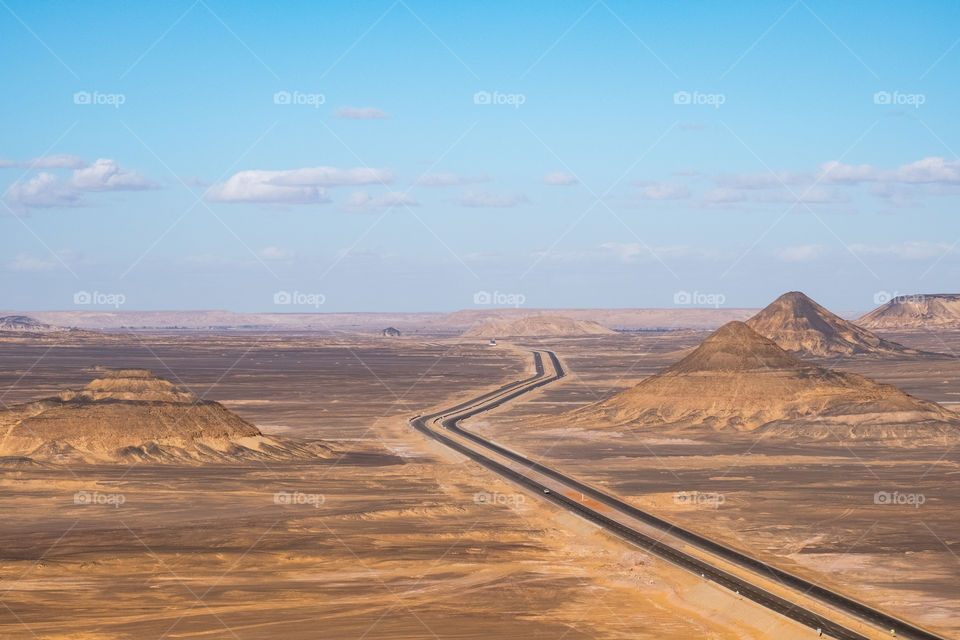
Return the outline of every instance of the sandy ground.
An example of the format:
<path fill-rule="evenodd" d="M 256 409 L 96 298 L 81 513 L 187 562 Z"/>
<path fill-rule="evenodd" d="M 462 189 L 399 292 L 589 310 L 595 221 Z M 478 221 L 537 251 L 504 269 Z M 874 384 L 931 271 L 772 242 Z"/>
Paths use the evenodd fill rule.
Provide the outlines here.
<path fill-rule="evenodd" d="M 7 638 L 694 638 L 807 638 L 810 632 L 630 547 L 589 524 L 525 494 L 407 428 L 405 418 L 427 407 L 448 404 L 529 372 L 529 360 L 521 351 L 449 342 L 249 336 L 75 338 L 69 342 L 0 340 L 0 400 L 7 405 L 88 382 L 94 366 L 148 368 L 231 407 L 266 430 L 323 438 L 353 453 L 317 463 L 228 467 L 81 467 L 0 469 L 0 637 Z M 491 503 L 476 500 L 477 491 L 499 497 Z"/>
<path fill-rule="evenodd" d="M 951 637 L 960 636 L 960 493 L 960 450 L 936 444 L 923 448 L 866 446 L 837 440 L 803 447 L 785 440 L 752 436 L 693 438 L 668 433 L 619 431 L 615 429 L 571 429 L 561 420 L 541 420 L 626 388 L 684 355 L 683 349 L 698 343 L 704 334 L 653 334 L 569 340 L 526 340 L 523 345 L 555 348 L 572 374 L 566 379 L 514 404 L 465 423 L 472 428 L 694 530 L 871 603 Z M 948 404 L 960 398 L 960 348 L 960 333 L 913 332 L 882 336 L 913 347 L 947 353 L 945 358 L 852 358 L 821 360 L 819 364 L 860 373 L 901 387 L 919 397 Z M 694 500 L 674 500 L 678 492 L 700 496 Z"/>

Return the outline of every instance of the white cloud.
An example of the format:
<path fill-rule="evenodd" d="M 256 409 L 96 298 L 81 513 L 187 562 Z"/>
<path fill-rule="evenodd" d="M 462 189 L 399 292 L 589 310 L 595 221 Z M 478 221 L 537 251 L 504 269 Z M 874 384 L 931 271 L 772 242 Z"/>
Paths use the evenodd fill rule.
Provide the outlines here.
<path fill-rule="evenodd" d="M 862 182 L 875 181 L 878 177 L 878 171 L 870 165 L 865 164 L 861 165 L 849 165 L 836 161 L 828 161 L 819 167 L 816 179 L 827 184 L 856 184 Z"/>
<path fill-rule="evenodd" d="M 960 160 L 948 161 L 940 157 L 929 157 L 898 167 L 892 174 L 892 179 L 897 182 L 914 183 L 929 183 L 952 184 L 960 183 Z"/>
<path fill-rule="evenodd" d="M 157 188 L 156 184 L 136 172 L 123 169 L 113 160 L 100 158 L 91 166 L 75 170 L 69 183 L 72 187 L 81 191 L 90 191 L 94 192 L 144 190 Z"/>
<path fill-rule="evenodd" d="M 578 184 L 579 180 L 574 176 L 568 173 L 559 171 L 547 174 L 542 180 L 543 184 L 551 186 L 568 186 Z"/>
<path fill-rule="evenodd" d="M 275 185 L 286 186 L 312 186 L 329 187 L 376 184 L 387 184 L 392 182 L 394 178 L 392 171 L 385 169 L 361 168 L 347 169 L 325 166 L 281 171 L 257 171 L 241 172 L 235 175 L 246 173 L 256 174 L 259 179 Z"/>
<path fill-rule="evenodd" d="M 850 201 L 850 197 L 846 194 L 836 190 L 825 189 L 817 187 L 808 188 L 786 189 L 763 191 L 756 194 L 752 199 L 759 202 L 777 202 L 818 204 L 845 203 Z"/>
<path fill-rule="evenodd" d="M 825 252 L 825 247 L 821 245 L 813 244 L 785 247 L 777 254 L 781 260 L 789 262 L 808 262 L 813 261 L 821 257 Z"/>
<path fill-rule="evenodd" d="M 641 186 L 638 191 L 638 195 L 641 199 L 648 200 L 676 200 L 688 198 L 691 194 L 690 189 L 685 185 L 666 183 L 652 183 Z"/>
<path fill-rule="evenodd" d="M 418 186 L 436 187 L 457 186 L 490 182 L 490 177 L 485 174 L 481 174 L 476 176 L 462 176 L 450 173 L 437 173 L 433 174 L 424 174 L 415 180 L 414 184 Z"/>
<path fill-rule="evenodd" d="M 600 245 L 601 250 L 606 253 L 613 253 L 619 261 L 627 263 L 642 261 L 658 261 L 667 259 L 692 258 L 699 258 L 708 259 L 720 256 L 718 252 L 701 248 L 695 249 L 687 245 L 677 245 L 651 246 L 638 242 L 623 243 L 613 242 L 608 242 Z"/>
<path fill-rule="evenodd" d="M 306 204 L 328 202 L 330 198 L 325 188 L 314 186 L 291 186 L 271 184 L 269 175 L 277 172 L 245 171 L 234 175 L 224 183 L 211 186 L 206 193 L 207 199 L 212 201 L 236 203 L 243 202 L 264 203 Z"/>
<path fill-rule="evenodd" d="M 509 194 L 495 194 L 487 192 L 475 191 L 468 190 L 462 193 L 459 201 L 462 206 L 470 207 L 493 208 L 508 208 L 529 202 L 527 196 L 521 193 Z"/>
<path fill-rule="evenodd" d="M 6 198 L 7 202 L 16 209 L 67 207 L 83 206 L 83 195 L 62 182 L 53 174 L 42 172 L 33 176 L 24 182 L 17 182 L 10 186 Z"/>
<path fill-rule="evenodd" d="M 853 244 L 848 248 L 856 254 L 867 256 L 884 256 L 907 260 L 922 259 L 931 259 L 938 258 L 947 253 L 955 251 L 949 243 L 941 242 L 915 241 L 907 241 L 899 243 L 886 245 Z"/>
<path fill-rule="evenodd" d="M 852 165 L 836 161 L 827 161 L 811 172 L 781 172 L 761 174 L 723 174 L 715 177 L 715 183 L 721 187 L 754 190 L 760 190 L 788 186 L 811 186 L 819 184 L 827 185 L 850 186 L 866 183 L 883 185 L 894 184 L 920 184 L 945 186 L 960 185 L 960 160 L 948 161 L 941 157 L 929 157 L 901 165 L 891 170 L 881 170 L 869 164 Z M 933 191 L 938 195 L 950 193 Z M 881 188 L 877 193 L 885 193 Z"/>
<path fill-rule="evenodd" d="M 0 169 L 5 168 L 48 169 L 78 169 L 87 166 L 86 161 L 77 156 L 69 154 L 56 154 L 47 156 L 39 156 L 27 161 L 18 162 L 0 158 Z"/>
<path fill-rule="evenodd" d="M 60 265 L 55 259 L 51 258 L 44 259 L 32 257 L 25 254 L 18 254 L 9 264 L 9 270 L 17 272 L 31 272 L 35 273 L 44 272 L 49 272 L 54 270 Z"/>
<path fill-rule="evenodd" d="M 376 196 L 372 196 L 366 192 L 353 192 L 343 206 L 344 210 L 355 212 L 364 212 L 379 211 L 400 206 L 415 206 L 419 204 L 416 199 L 405 192 L 394 191 Z"/>
<path fill-rule="evenodd" d="M 702 203 L 708 206 L 725 205 L 742 202 L 746 200 L 745 194 L 741 190 L 723 187 L 712 189 L 702 199 Z"/>
<path fill-rule="evenodd" d="M 21 164 L 28 168 L 47 169 L 80 169 L 87 166 L 87 162 L 78 156 L 67 154 L 56 154 L 58 155 L 42 156 L 34 158 L 29 161 Z"/>
<path fill-rule="evenodd" d="M 744 174 L 722 174 L 716 177 L 715 181 L 719 186 L 736 189 L 764 189 L 786 185 L 808 184 L 813 181 L 808 174 L 796 173 L 783 171 L 774 173 Z"/>
<path fill-rule="evenodd" d="M 265 260 L 281 261 L 282 260 L 289 260 L 295 257 L 296 253 L 292 250 L 284 249 L 274 246 L 267 246 L 258 251 L 258 255 Z"/>
<path fill-rule="evenodd" d="M 386 113 L 379 109 L 374 107 L 361 107 L 341 106 L 335 110 L 334 117 L 340 119 L 385 119 L 389 117 Z"/>
<path fill-rule="evenodd" d="M 62 180 L 49 172 L 39 172 L 23 182 L 18 182 L 11 185 L 5 199 L 12 207 L 22 209 L 85 206 L 84 193 L 91 192 L 124 191 L 153 189 L 159 186 L 136 172 L 123 169 L 112 159 L 99 159 L 92 165 L 76 169 L 68 180 Z M 62 168 L 75 164 L 79 159 L 74 156 L 48 156 L 34 160 L 42 160 L 48 166 Z"/>
<path fill-rule="evenodd" d="M 55 255 L 46 255 L 45 257 L 39 258 L 23 253 L 17 255 L 7 265 L 8 270 L 18 272 L 23 272 L 40 273 L 53 271 L 62 267 L 63 264 L 75 263 L 79 257 L 75 251 L 69 250 L 58 251 Z"/>
<path fill-rule="evenodd" d="M 330 201 L 327 187 L 373 184 L 385 184 L 393 181 L 393 174 L 390 170 L 365 168 L 345 169 L 322 166 L 318 167 L 279 171 L 251 170 L 237 172 L 225 182 L 214 185 L 207 190 L 206 196 L 209 200 L 235 203 L 239 202 L 293 204 L 310 204 Z"/>

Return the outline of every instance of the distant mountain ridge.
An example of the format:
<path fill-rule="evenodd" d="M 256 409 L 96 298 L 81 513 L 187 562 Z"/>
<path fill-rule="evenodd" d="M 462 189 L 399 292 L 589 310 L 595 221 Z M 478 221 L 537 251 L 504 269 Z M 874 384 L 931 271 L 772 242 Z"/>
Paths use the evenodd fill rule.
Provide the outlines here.
<path fill-rule="evenodd" d="M 595 322 L 586 320 L 578 320 L 562 316 L 550 315 L 536 315 L 513 320 L 488 320 L 466 331 L 462 335 L 466 337 L 478 337 L 491 338 L 512 336 L 519 337 L 583 336 L 588 335 L 612 335 L 616 332 Z"/>
<path fill-rule="evenodd" d="M 919 328 L 960 329 L 960 294 L 918 294 L 895 297 L 883 305 L 856 320 L 860 325 L 873 329 L 915 329 Z"/>
<path fill-rule="evenodd" d="M 470 308 L 453 312 L 362 312 L 306 313 L 297 308 L 279 309 L 277 313 L 241 313 L 219 310 L 169 311 L 145 311 L 102 309 L 78 309 L 67 311 L 36 311 L 29 314 L 40 321 L 58 326 L 92 330 L 119 331 L 127 329 L 168 330 L 201 330 L 250 329 L 284 331 L 352 332 L 378 334 L 386 327 L 393 326 L 408 336 L 419 331 L 458 334 L 488 319 L 511 320 L 538 315 L 559 315 L 579 320 L 593 321 L 611 329 L 624 330 L 647 329 L 651 330 L 690 329 L 713 330 L 730 320 L 745 320 L 756 313 L 757 309 L 687 307 L 679 308 L 565 309 L 508 308 Z"/>

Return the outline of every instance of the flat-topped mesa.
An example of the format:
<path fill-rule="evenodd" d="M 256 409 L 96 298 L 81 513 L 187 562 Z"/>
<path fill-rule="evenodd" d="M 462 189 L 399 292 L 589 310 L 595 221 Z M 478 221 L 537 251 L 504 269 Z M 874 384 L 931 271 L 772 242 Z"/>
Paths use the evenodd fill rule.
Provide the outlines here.
<path fill-rule="evenodd" d="M 894 342 L 885 340 L 865 329 L 841 318 L 817 303 L 801 292 L 793 291 L 782 295 L 746 322 L 752 329 L 772 340 L 785 349 L 798 354 L 814 356 L 829 356 L 862 354 L 879 355 L 915 355 L 919 352 Z"/>
<path fill-rule="evenodd" d="M 154 376 L 149 370 L 137 369 L 105 370 L 100 378 L 95 379 L 78 392 L 67 391 L 60 394 L 60 398 L 65 401 L 78 400 L 93 402 L 108 400 L 119 400 L 133 402 L 159 402 L 189 404 L 202 403 L 195 395 L 188 391 L 181 389 L 168 381 Z"/>
<path fill-rule="evenodd" d="M 875 329 L 910 329 L 927 328 L 956 329 L 960 328 L 960 294 L 915 294 L 894 297 L 888 302 L 858 319 L 860 325 Z"/>
<path fill-rule="evenodd" d="M 142 378 L 155 379 L 157 378 L 151 370 L 147 369 L 108 369 L 101 373 L 102 378 L 110 379 L 119 378 Z"/>
<path fill-rule="evenodd" d="M 65 391 L 56 397 L 16 406 L 0 414 L 0 456 L 21 456 L 52 462 L 141 462 L 169 464 L 322 458 L 332 453 L 327 445 L 269 436 L 219 403 L 202 399 L 145 370 L 117 370 L 106 372 L 79 391 Z"/>
<path fill-rule="evenodd" d="M 498 319 L 489 319 L 463 333 L 464 337 L 482 337 L 486 338 L 501 337 L 544 337 L 565 336 L 614 335 L 614 331 L 593 321 L 576 319 L 564 316 L 540 314 L 525 317 L 514 320 Z"/>

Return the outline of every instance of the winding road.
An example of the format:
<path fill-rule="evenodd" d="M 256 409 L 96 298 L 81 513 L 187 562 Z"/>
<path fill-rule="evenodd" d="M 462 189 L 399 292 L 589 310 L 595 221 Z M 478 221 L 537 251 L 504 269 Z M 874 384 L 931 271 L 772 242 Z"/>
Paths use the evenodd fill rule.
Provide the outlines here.
<path fill-rule="evenodd" d="M 605 529 L 622 539 L 761 605 L 828 636 L 842 640 L 864 640 L 892 636 L 922 640 L 946 640 L 941 637 L 904 621 L 666 521 L 499 444 L 472 433 L 458 425 L 461 421 L 504 404 L 564 377 L 565 372 L 557 356 L 552 351 L 533 351 L 535 374 L 437 413 L 415 416 L 408 421 L 413 428 L 513 482 Z M 552 372 L 545 371 L 544 356 L 549 360 Z M 588 498 L 600 505 L 587 504 Z"/>

